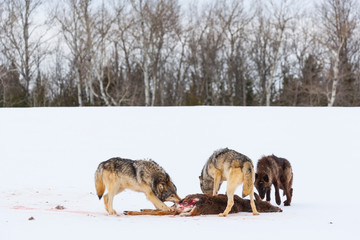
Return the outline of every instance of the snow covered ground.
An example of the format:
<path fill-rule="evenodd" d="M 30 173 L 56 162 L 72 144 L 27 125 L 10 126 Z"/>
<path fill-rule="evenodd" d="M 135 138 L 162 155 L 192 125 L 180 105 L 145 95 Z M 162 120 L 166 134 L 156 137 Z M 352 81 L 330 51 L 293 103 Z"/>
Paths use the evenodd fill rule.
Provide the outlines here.
<path fill-rule="evenodd" d="M 191 238 L 212 239 L 222 237 L 262 239 L 304 239 L 353 239 L 357 238 L 360 215 L 358 181 L 360 162 L 358 151 L 360 146 L 360 108 L 338 108 L 236 107 L 175 107 L 163 108 L 117 107 L 113 108 L 46 108 L 0 109 L 0 239 L 98 239 L 104 237 L 119 239 L 178 239 Z M 250 157 L 255 165 L 260 156 L 272 154 L 287 158 L 293 166 L 294 178 L 294 195 L 291 208 L 282 206 L 283 213 L 263 213 L 257 217 L 247 213 L 232 214 L 225 218 L 214 216 L 185 217 L 173 216 L 108 216 L 101 201 L 96 196 L 94 186 L 94 172 L 100 162 L 116 156 L 134 159 L 152 159 L 159 163 L 170 175 L 177 186 L 180 197 L 200 192 L 198 177 L 205 162 L 214 151 L 223 147 L 232 148 Z M 143 194 L 127 191 L 115 196 L 114 208 L 119 213 L 125 210 L 136 210 L 153 207 Z M 66 208 L 62 210 L 54 209 L 59 205 Z M 235 192 L 241 196 L 241 186 Z M 225 192 L 226 182 L 220 192 Z M 274 195 L 272 191 L 272 203 L 275 204 Z"/>

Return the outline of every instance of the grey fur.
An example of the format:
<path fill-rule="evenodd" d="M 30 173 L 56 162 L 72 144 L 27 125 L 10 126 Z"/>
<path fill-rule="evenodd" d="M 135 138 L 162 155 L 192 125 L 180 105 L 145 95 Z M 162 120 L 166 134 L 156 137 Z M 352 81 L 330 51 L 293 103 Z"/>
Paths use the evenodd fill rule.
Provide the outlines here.
<path fill-rule="evenodd" d="M 242 170 L 243 164 L 246 162 L 250 162 L 253 166 L 251 159 L 244 155 L 240 153 L 233 150 L 227 148 L 223 148 L 216 151 L 210 156 L 203 168 L 200 177 L 200 183 L 203 193 L 209 193 L 213 191 L 214 178 L 209 174 L 208 169 L 210 165 L 213 165 L 215 168 L 220 169 L 226 163 L 234 167 L 240 167 Z M 219 190 L 220 188 L 223 181 L 221 181 L 219 186 Z M 219 159 L 224 159 L 224 160 L 220 162 Z"/>
<path fill-rule="evenodd" d="M 156 208 L 165 210 L 169 208 L 162 202 L 169 201 L 179 201 L 180 199 L 177 194 L 177 189 L 164 169 L 155 162 L 151 160 L 138 160 L 136 161 L 128 159 L 118 158 L 112 158 L 108 160 L 100 163 L 95 173 L 95 184 L 99 200 L 104 193 L 105 189 L 107 189 L 109 193 L 104 196 L 104 202 L 106 210 L 111 214 L 116 214 L 112 207 L 113 197 L 117 194 L 126 189 L 130 189 L 139 192 L 144 192 L 149 200 L 153 203 Z"/>

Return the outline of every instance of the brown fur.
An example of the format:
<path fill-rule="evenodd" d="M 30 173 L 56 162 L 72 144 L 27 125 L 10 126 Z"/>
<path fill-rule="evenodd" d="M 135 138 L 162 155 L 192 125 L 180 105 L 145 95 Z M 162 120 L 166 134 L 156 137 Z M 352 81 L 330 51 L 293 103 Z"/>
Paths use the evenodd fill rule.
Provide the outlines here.
<path fill-rule="evenodd" d="M 179 214 L 183 216 L 192 216 L 205 215 L 218 214 L 223 212 L 226 208 L 228 199 L 226 195 L 220 194 L 215 196 L 211 196 L 204 194 L 193 194 L 187 196 L 177 204 L 175 210 L 167 211 L 152 210 L 146 209 L 139 212 L 135 211 L 126 211 L 124 215 L 175 215 Z M 234 204 L 230 212 L 230 213 L 245 212 L 252 212 L 252 208 L 249 200 L 243 199 L 236 195 L 234 195 Z M 255 193 L 255 201 L 257 208 L 259 212 L 283 212 L 279 207 L 274 206 L 267 202 L 261 200 L 259 196 Z"/>
<path fill-rule="evenodd" d="M 286 195 L 287 199 L 283 202 L 285 206 L 290 206 L 292 198 L 293 192 L 292 186 L 293 178 L 293 174 L 291 166 L 289 161 L 283 158 L 279 158 L 274 155 L 270 156 L 267 156 L 260 159 L 257 164 L 257 168 L 255 178 L 255 186 L 258 191 L 261 198 L 264 199 L 266 194 L 266 201 L 270 201 L 271 185 L 274 185 L 275 191 L 275 196 L 276 202 L 279 206 L 281 203 L 279 189 L 283 189 L 283 195 Z"/>

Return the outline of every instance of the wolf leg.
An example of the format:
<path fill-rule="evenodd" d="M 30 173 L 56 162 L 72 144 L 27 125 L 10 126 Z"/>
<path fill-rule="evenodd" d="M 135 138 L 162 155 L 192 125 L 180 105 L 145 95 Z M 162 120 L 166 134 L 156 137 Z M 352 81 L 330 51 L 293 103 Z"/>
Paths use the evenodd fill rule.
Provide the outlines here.
<path fill-rule="evenodd" d="M 227 206 L 223 213 L 220 213 L 219 216 L 221 216 L 226 217 L 231 210 L 234 204 L 234 193 L 237 187 L 240 183 L 239 180 L 242 173 L 240 170 L 240 168 L 238 169 L 231 169 L 229 175 L 228 181 L 227 184 L 227 188 L 226 192 L 228 200 L 227 202 Z"/>
<path fill-rule="evenodd" d="M 284 206 L 290 206 L 291 204 L 291 195 L 290 195 L 287 193 L 286 194 L 287 199 L 284 201 Z M 288 192 L 289 191 L 285 191 L 287 192 Z"/>
<path fill-rule="evenodd" d="M 271 198 L 270 196 L 271 194 L 271 187 L 267 190 L 266 195 L 266 201 L 269 202 L 270 202 Z"/>
<path fill-rule="evenodd" d="M 213 192 L 213 196 L 215 196 L 218 194 L 219 186 L 220 188 L 221 174 L 222 174 L 220 170 L 215 170 L 214 175 L 214 181 Z"/>
<path fill-rule="evenodd" d="M 291 168 L 287 168 L 284 173 L 285 179 L 287 181 L 284 181 L 284 193 L 286 194 L 287 200 L 283 202 L 285 206 L 290 206 L 292 198 L 292 193 L 293 191 L 292 186 L 293 180 L 293 176 Z"/>
<path fill-rule="evenodd" d="M 274 182 L 275 192 L 275 198 L 277 205 L 280 205 L 281 204 L 281 200 L 279 190 L 279 184 L 276 182 Z"/>
<path fill-rule="evenodd" d="M 110 184 L 108 184 L 108 193 L 104 196 L 104 200 L 105 208 L 108 212 L 111 215 L 115 215 L 117 214 L 115 210 L 113 208 L 113 200 L 114 196 L 124 190 L 125 189 L 119 188 L 118 184 L 112 183 Z"/>
<path fill-rule="evenodd" d="M 105 194 L 104 197 L 104 203 L 106 211 L 111 215 L 115 215 L 117 214 L 115 210 L 113 208 L 113 196 L 108 194 Z"/>
<path fill-rule="evenodd" d="M 152 191 L 148 191 L 150 192 L 144 193 L 146 194 L 146 198 L 151 202 L 152 202 L 156 209 L 162 210 L 164 211 L 168 211 L 171 209 L 166 205 L 159 199 L 158 199 Z"/>
<path fill-rule="evenodd" d="M 107 200 L 108 206 L 108 213 L 111 215 L 115 215 L 117 214 L 115 210 L 113 208 L 113 201 L 114 195 L 112 195 L 108 194 L 108 202 Z"/>
<path fill-rule="evenodd" d="M 285 186 L 285 190 L 284 191 L 286 195 L 286 199 L 287 198 L 284 202 L 285 207 L 286 206 L 290 206 L 291 205 L 292 195 L 293 189 L 289 186 Z"/>
<path fill-rule="evenodd" d="M 104 199 L 104 203 L 105 209 L 108 213 L 109 212 L 108 205 L 108 196 L 106 193 L 103 198 Z"/>
<path fill-rule="evenodd" d="M 234 193 L 237 186 L 230 186 L 230 188 L 228 184 L 227 189 L 227 196 L 228 200 L 227 202 L 227 206 L 223 213 L 220 213 L 219 216 L 226 217 L 231 210 L 234 204 Z"/>
<path fill-rule="evenodd" d="M 256 206 L 254 200 L 254 191 L 253 188 L 250 194 L 250 204 L 252 209 L 253 215 L 259 215 L 258 210 L 257 212 Z"/>
<path fill-rule="evenodd" d="M 291 172 L 291 177 L 286 187 L 287 191 L 286 192 L 287 199 L 284 203 L 285 206 L 290 206 L 291 204 L 291 202 L 293 194 L 293 190 L 292 186 L 293 180 L 293 176 Z"/>

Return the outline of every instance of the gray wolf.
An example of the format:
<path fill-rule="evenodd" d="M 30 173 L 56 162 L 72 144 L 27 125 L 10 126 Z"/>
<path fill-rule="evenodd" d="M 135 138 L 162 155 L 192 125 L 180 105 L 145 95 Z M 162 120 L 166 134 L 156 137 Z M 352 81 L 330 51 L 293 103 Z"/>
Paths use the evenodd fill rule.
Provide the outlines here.
<path fill-rule="evenodd" d="M 238 186 L 243 183 L 243 189 L 242 193 L 243 197 L 250 195 L 250 202 L 253 214 L 258 215 L 254 201 L 254 184 L 255 176 L 254 167 L 252 161 L 246 156 L 233 150 L 226 148 L 214 152 L 210 157 L 202 169 L 201 176 L 199 177 L 201 189 L 203 193 L 214 196 L 217 195 L 219 189 L 223 181 L 227 181 L 227 188 L 226 192 L 228 199 L 228 203 L 226 208 L 223 213 L 219 214 L 219 216 L 227 216 L 234 204 L 234 193 L 237 187 Z"/>
<path fill-rule="evenodd" d="M 137 211 L 129 211 L 123 212 L 127 215 L 176 215 L 180 214 L 182 216 L 195 216 L 213 214 L 218 214 L 223 212 L 226 208 L 228 199 L 226 195 L 220 194 L 215 196 L 211 196 L 204 194 L 191 194 L 186 197 L 176 204 L 176 208 L 171 211 L 167 211 L 144 209 L 139 212 Z M 245 212 L 252 212 L 250 201 L 251 200 L 243 199 L 236 195 L 234 195 L 234 204 L 230 212 L 230 213 Z M 266 201 L 262 201 L 260 197 L 254 192 L 256 205 L 258 212 L 283 212 L 280 208 L 272 205 Z"/>
<path fill-rule="evenodd" d="M 165 210 L 165 211 L 170 210 L 168 206 L 164 204 L 165 201 L 176 202 L 181 200 L 177 193 L 177 189 L 164 169 L 155 162 L 151 160 L 140 160 L 134 161 L 134 160 L 119 158 L 113 158 L 100 163 L 95 173 L 95 185 L 98 196 L 101 200 L 106 188 L 108 193 L 104 195 L 104 203 L 106 211 L 111 215 L 116 214 L 116 212 L 113 208 L 113 199 L 116 194 L 118 194 L 126 189 L 145 193 L 147 199 L 152 202 L 156 209 Z"/>
<path fill-rule="evenodd" d="M 275 196 L 276 202 L 279 206 L 281 203 L 279 189 L 283 189 L 283 195 L 286 195 L 287 199 L 284 203 L 285 206 L 290 206 L 292 198 L 293 192 L 292 184 L 293 182 L 293 174 L 291 165 L 289 161 L 284 158 L 279 158 L 274 155 L 269 156 L 265 156 L 260 159 L 257 164 L 257 168 L 255 178 L 255 186 L 261 198 L 264 199 L 266 193 L 266 201 L 270 201 L 271 185 L 274 185 L 275 191 Z"/>

